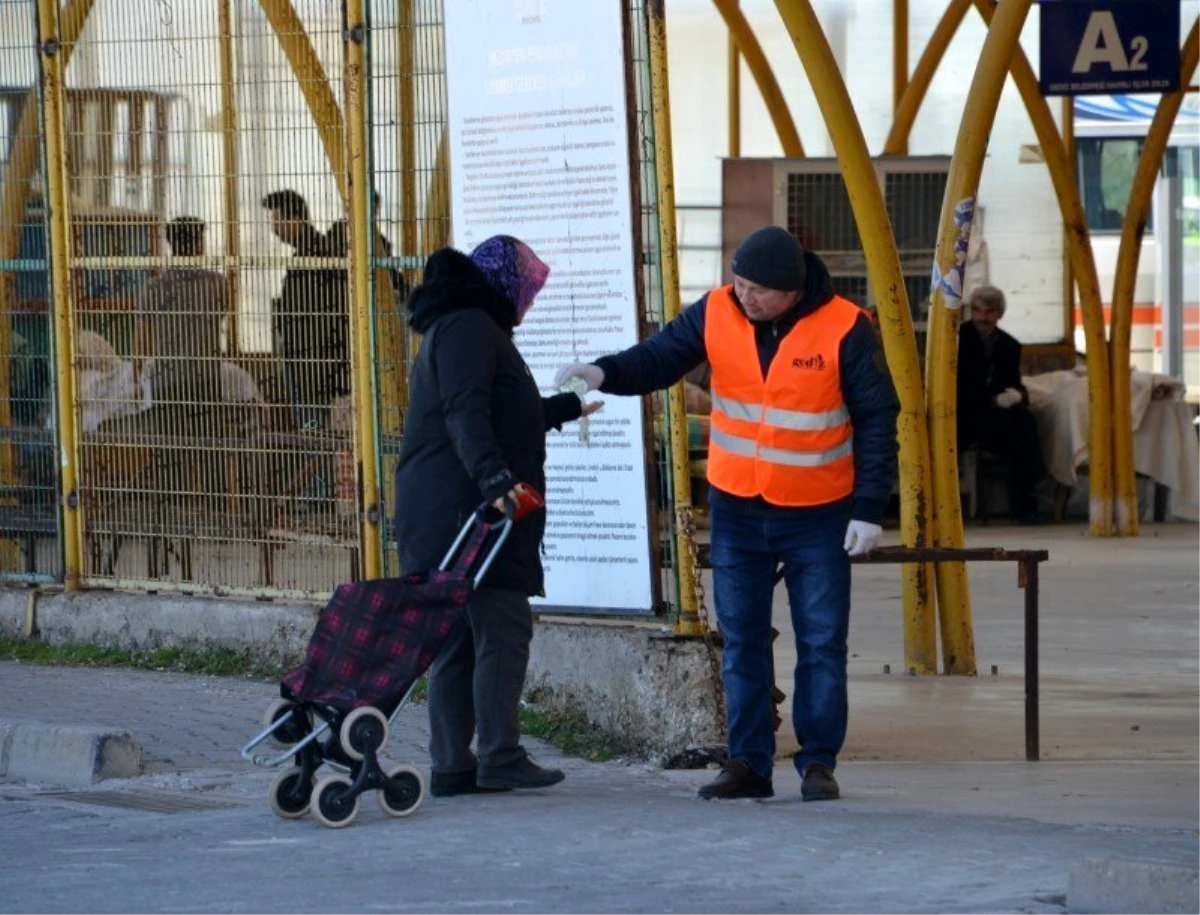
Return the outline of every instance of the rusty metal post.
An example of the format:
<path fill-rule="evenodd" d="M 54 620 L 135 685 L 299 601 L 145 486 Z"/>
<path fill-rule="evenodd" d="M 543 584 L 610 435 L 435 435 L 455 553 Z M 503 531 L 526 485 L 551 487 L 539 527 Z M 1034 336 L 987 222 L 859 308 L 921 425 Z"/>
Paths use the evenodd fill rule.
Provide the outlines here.
<path fill-rule="evenodd" d="M 1026 760 L 1037 761 L 1040 757 L 1039 710 L 1039 609 L 1038 605 L 1039 571 L 1038 561 L 1023 558 L 1019 564 L 1022 586 L 1024 590 L 1024 612 L 1025 658 L 1024 670 L 1025 688 L 1025 720 Z"/>

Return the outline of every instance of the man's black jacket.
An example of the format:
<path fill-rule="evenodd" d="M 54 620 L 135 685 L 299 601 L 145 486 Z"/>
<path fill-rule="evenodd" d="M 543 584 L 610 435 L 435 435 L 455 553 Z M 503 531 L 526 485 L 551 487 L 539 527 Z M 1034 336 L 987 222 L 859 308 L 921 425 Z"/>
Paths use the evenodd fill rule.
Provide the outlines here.
<path fill-rule="evenodd" d="M 968 321 L 960 327 L 959 338 L 957 393 L 957 417 L 958 439 L 963 446 L 977 441 L 990 410 L 999 409 L 995 403 L 996 395 L 1009 388 L 1017 389 L 1022 395 L 1022 404 L 1028 405 L 1028 394 L 1021 380 L 1020 366 L 1022 346 L 1013 336 L 996 327 L 993 332 L 996 338 L 989 354 L 983 338 L 972 322 Z"/>
<path fill-rule="evenodd" d="M 843 398 L 850 413 L 853 435 L 855 480 L 851 512 L 852 518 L 878 524 L 890 495 L 896 471 L 898 399 L 872 323 L 864 313 L 842 341 L 839 357 Z M 645 394 L 670 386 L 707 359 L 705 332 L 706 294 L 646 341 L 617 354 L 596 359 L 595 364 L 606 372 L 601 392 L 617 394 Z M 759 359 L 764 378 L 781 340 L 802 317 L 820 308 L 833 297 L 832 281 L 824 262 L 812 252 L 806 252 L 806 287 L 800 301 L 789 311 L 771 322 L 753 322 Z"/>

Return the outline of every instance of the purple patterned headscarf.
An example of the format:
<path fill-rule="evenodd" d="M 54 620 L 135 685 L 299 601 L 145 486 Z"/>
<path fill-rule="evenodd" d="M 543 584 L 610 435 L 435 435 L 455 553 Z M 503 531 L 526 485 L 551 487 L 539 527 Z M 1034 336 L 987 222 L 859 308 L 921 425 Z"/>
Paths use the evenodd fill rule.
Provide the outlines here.
<path fill-rule="evenodd" d="M 480 243 L 469 255 L 474 264 L 484 273 L 490 285 L 513 303 L 516 311 L 516 324 L 520 323 L 536 297 L 545 284 L 550 271 L 548 266 L 540 260 L 530 247 L 516 238 L 506 235 L 496 235 Z"/>

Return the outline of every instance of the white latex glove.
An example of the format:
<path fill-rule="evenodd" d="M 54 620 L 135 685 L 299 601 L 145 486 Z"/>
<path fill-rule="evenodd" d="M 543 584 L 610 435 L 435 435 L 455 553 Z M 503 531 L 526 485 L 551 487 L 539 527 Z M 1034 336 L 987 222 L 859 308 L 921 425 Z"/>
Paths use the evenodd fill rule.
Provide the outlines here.
<path fill-rule="evenodd" d="M 996 395 L 995 402 L 1001 408 L 1008 409 L 1022 401 L 1022 395 L 1019 390 L 1010 387 Z"/>
<path fill-rule="evenodd" d="M 560 368 L 555 377 L 555 387 L 562 389 L 572 378 L 579 378 L 586 383 L 588 391 L 598 390 L 605 378 L 605 372 L 593 364 L 576 363 Z"/>
<path fill-rule="evenodd" d="M 882 535 L 882 527 L 872 523 L 859 520 L 851 520 L 847 528 L 844 544 L 844 548 L 850 556 L 855 556 L 865 554 L 875 547 Z"/>

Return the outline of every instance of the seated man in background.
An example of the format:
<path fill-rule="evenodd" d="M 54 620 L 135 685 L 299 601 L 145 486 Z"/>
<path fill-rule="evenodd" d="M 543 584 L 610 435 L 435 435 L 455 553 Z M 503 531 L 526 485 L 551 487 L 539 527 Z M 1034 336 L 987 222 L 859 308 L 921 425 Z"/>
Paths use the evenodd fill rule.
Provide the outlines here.
<path fill-rule="evenodd" d="M 1029 408 L 1029 398 L 1020 376 L 1021 343 L 997 326 L 1007 309 L 1003 291 L 991 286 L 975 287 L 968 298 L 969 319 L 961 325 L 959 335 L 957 398 L 958 407 L 957 426 L 959 451 L 974 445 L 1009 459 L 1009 513 L 1017 523 L 1036 523 L 1040 520 L 1035 489 L 1046 471 L 1035 420 Z"/>
<path fill-rule="evenodd" d="M 137 377 L 149 371 L 152 401 L 156 405 L 173 404 L 190 413 L 207 416 L 220 404 L 221 331 L 228 309 L 226 279 L 220 272 L 194 267 L 168 266 L 148 282 L 142 293 L 138 309 L 139 318 L 134 347 L 134 366 Z M 171 220 L 164 229 L 173 257 L 199 257 L 205 254 L 205 223 L 198 218 L 185 216 Z"/>
<path fill-rule="evenodd" d="M 148 431 L 178 436 L 211 437 L 219 434 L 221 410 L 221 334 L 228 311 L 227 280 L 219 271 L 169 264 L 145 285 L 139 303 L 133 357 L 135 380 L 149 383 L 150 410 L 137 425 Z M 187 491 L 210 496 L 217 491 L 217 463 L 198 443 L 194 449 L 169 448 L 155 454 L 157 485 L 172 493 Z M 205 255 L 205 224 L 200 218 L 185 216 L 171 220 L 164 229 L 173 258 L 198 257 Z M 203 478 L 195 479 L 186 470 L 191 463 L 203 467 Z"/>

